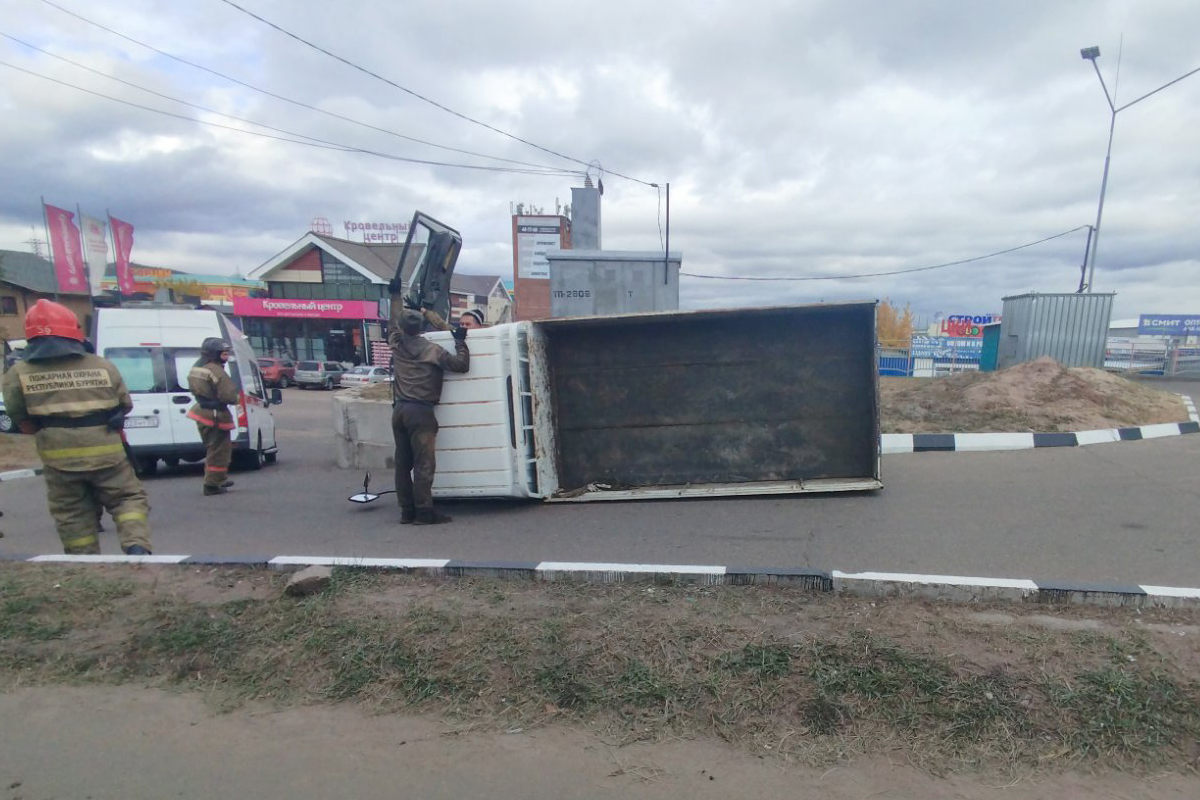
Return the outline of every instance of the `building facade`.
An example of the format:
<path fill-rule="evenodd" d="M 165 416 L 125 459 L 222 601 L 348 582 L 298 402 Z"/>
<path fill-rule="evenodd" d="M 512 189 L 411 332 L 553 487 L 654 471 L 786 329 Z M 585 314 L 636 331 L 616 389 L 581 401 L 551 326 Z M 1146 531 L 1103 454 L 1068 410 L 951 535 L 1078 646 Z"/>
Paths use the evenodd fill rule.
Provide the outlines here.
<path fill-rule="evenodd" d="M 52 261 L 33 254 L 19 251 L 0 250 L 0 334 L 6 342 L 25 338 L 24 325 L 25 316 L 30 307 L 40 299 L 54 300 L 71 309 L 77 316 L 85 332 L 90 330 L 93 308 L 91 297 L 85 293 L 62 293 L 57 290 L 58 284 Z"/>
<path fill-rule="evenodd" d="M 333 360 L 357 364 L 371 362 L 372 344 L 386 340 L 386 302 L 390 297 L 387 284 L 395 274 L 403 246 L 395 243 L 362 243 L 310 232 L 251 272 L 247 277 L 265 284 L 264 297 L 233 298 L 233 313 L 258 354 L 284 356 L 302 360 Z M 498 276 L 462 276 L 455 274 L 451 287 L 451 306 L 454 316 L 469 308 L 481 308 L 489 324 L 508 316 L 511 299 Z M 406 272 L 401 281 L 406 284 L 409 276 Z"/>

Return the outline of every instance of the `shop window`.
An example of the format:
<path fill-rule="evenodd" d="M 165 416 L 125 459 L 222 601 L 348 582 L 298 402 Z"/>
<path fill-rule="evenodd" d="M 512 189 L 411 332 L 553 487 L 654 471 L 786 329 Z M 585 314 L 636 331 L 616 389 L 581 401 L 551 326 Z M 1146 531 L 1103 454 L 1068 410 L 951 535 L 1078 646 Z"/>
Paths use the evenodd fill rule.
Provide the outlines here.
<path fill-rule="evenodd" d="M 12 297 L 0 297 L 0 315 L 4 315 L 6 316 L 18 314 L 16 298 Z"/>

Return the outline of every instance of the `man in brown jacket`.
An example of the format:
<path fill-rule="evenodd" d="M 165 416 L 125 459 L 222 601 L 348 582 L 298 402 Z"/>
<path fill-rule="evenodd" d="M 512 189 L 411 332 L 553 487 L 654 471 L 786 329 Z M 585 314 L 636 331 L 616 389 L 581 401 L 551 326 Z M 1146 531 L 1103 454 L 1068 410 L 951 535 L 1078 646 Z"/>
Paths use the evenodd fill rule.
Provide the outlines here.
<path fill-rule="evenodd" d="M 97 525 L 100 506 L 108 510 L 114 520 L 124 553 L 131 555 L 151 554 L 148 498 L 127 457 L 122 437 L 125 416 L 134 405 L 116 365 L 85 350 L 83 333 L 73 312 L 61 304 L 38 299 L 25 318 L 27 345 L 24 357 L 4 374 L 2 385 L 7 412 L 23 433 L 34 434 L 46 484 L 48 506 L 66 554 L 100 554 Z"/>
<path fill-rule="evenodd" d="M 436 524 L 450 522 L 451 516 L 434 512 L 432 490 L 436 464 L 435 451 L 438 426 L 433 409 L 440 399 L 445 370 L 461 373 L 468 372 L 470 356 L 466 343 L 467 329 L 460 326 L 454 329 L 455 354 L 420 336 L 425 319 L 421 312 L 407 309 L 401 315 L 398 328 L 389 332 L 389 343 L 393 356 L 393 407 L 392 424 L 395 442 L 395 478 L 396 492 L 401 511 L 401 524 Z"/>
<path fill-rule="evenodd" d="M 231 345 L 223 339 L 212 337 L 203 340 L 200 357 L 188 373 L 188 389 L 196 398 L 196 402 L 189 410 L 187 416 L 196 422 L 202 440 L 206 447 L 205 472 L 202 492 L 206 496 L 226 493 L 233 482 L 228 479 L 228 470 L 232 455 L 231 432 L 236 425 L 228 406 L 238 402 L 238 389 L 224 367 L 232 351 Z"/>

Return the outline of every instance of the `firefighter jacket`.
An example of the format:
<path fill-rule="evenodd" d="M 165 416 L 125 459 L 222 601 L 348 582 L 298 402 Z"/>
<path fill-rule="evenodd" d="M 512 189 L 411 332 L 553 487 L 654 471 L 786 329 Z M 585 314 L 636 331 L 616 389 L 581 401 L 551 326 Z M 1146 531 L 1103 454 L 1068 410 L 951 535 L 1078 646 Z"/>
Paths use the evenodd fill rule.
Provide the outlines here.
<path fill-rule="evenodd" d="M 418 335 L 409 335 L 396 328 L 388 334 L 393 357 L 393 396 L 396 401 L 413 401 L 435 406 L 440 400 L 443 382 L 444 370 L 462 373 L 468 372 L 470 356 L 465 340 L 455 339 L 455 353 L 451 354 L 442 347 Z"/>
<path fill-rule="evenodd" d="M 90 354 L 74 354 L 52 358 L 19 361 L 3 376 L 2 387 L 7 412 L 17 426 L 28 420 L 37 426 L 36 443 L 38 453 L 45 466 L 68 472 L 84 472 L 114 466 L 126 459 L 119 421 L 113 415 L 129 413 L 133 407 L 132 399 L 116 366 L 104 358 Z M 110 420 L 117 430 L 110 429 Z"/>
<path fill-rule="evenodd" d="M 187 417 L 204 426 L 217 428 L 223 430 L 232 430 L 236 427 L 228 405 L 237 403 L 239 393 L 236 385 L 219 361 L 212 361 L 193 366 L 188 373 L 188 389 L 195 397 L 197 402 L 188 410 Z"/>

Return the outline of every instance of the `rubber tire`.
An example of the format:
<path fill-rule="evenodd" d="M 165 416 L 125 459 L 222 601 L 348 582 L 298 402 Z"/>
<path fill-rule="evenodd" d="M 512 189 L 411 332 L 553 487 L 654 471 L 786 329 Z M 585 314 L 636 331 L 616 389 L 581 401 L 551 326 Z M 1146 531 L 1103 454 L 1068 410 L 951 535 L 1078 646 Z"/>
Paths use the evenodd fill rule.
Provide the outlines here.
<path fill-rule="evenodd" d="M 261 469 L 265 460 L 262 445 L 261 433 L 258 438 L 257 449 L 243 453 L 243 458 L 242 465 L 245 470 L 250 471 L 257 471 Z"/>
<path fill-rule="evenodd" d="M 136 459 L 135 472 L 139 477 L 155 475 L 158 471 L 159 458 L 155 457 L 142 457 Z"/>
<path fill-rule="evenodd" d="M 180 459 L 176 457 L 171 457 L 169 458 L 164 458 L 163 463 L 169 468 L 174 468 L 180 465 Z"/>
<path fill-rule="evenodd" d="M 5 413 L 0 413 L 0 432 L 7 433 L 11 433 L 16 429 L 10 416 Z"/>
<path fill-rule="evenodd" d="M 276 450 L 275 452 L 265 453 L 263 457 L 266 464 L 275 464 L 277 461 L 278 453 Z"/>
<path fill-rule="evenodd" d="M 333 387 L 333 382 L 332 378 L 327 378 L 324 387 L 328 391 L 332 391 Z"/>
<path fill-rule="evenodd" d="M 284 375 L 280 379 L 279 384 L 279 388 L 284 389 L 288 388 L 289 384 L 288 376 Z"/>

